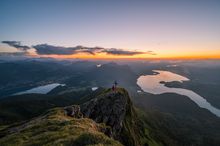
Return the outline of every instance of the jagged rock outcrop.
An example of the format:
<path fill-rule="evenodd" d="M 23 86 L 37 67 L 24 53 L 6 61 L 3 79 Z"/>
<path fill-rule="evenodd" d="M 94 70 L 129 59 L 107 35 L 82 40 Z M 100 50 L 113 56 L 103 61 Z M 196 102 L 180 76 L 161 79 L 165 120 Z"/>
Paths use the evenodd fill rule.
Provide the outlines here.
<path fill-rule="evenodd" d="M 98 123 L 104 123 L 112 127 L 113 136 L 115 137 L 117 134 L 121 132 L 122 124 L 123 121 L 125 116 L 126 111 L 126 107 L 128 98 L 127 99 L 126 95 L 122 94 L 119 92 L 113 93 L 115 92 L 109 92 L 111 93 L 104 94 L 98 97 L 99 98 L 92 99 L 92 100 L 81 105 L 81 111 L 85 117 L 90 118 L 97 122 Z"/>
<path fill-rule="evenodd" d="M 141 145 L 141 139 L 142 135 L 140 133 L 140 128 L 139 126 L 140 122 L 137 117 L 137 114 L 133 106 L 127 91 L 125 89 L 121 88 L 117 88 L 116 92 L 111 90 L 111 89 L 104 90 L 100 95 L 80 105 L 76 105 L 65 107 L 64 110 L 67 116 L 68 116 L 76 118 L 87 118 L 92 119 L 97 123 L 103 123 L 107 126 L 101 130 L 104 134 L 115 139 L 119 141 L 123 144 L 127 146 L 137 146 Z"/>
<path fill-rule="evenodd" d="M 69 106 L 64 108 L 65 113 L 68 117 L 69 116 L 76 118 L 82 118 L 83 116 L 80 110 L 80 106 L 78 105 L 72 105 L 74 106 Z"/>
<path fill-rule="evenodd" d="M 133 107 L 132 103 L 126 90 L 122 88 L 118 88 L 116 92 L 111 91 L 111 89 L 109 89 L 102 94 L 95 98 L 81 105 L 80 105 L 83 116 L 92 119 L 98 123 L 105 123 L 106 125 L 111 127 L 112 133 L 110 136 L 120 141 L 125 145 L 135 145 L 135 146 L 139 145 L 139 141 L 138 143 L 137 138 L 138 135 L 133 127 L 136 123 L 135 119 L 132 118 L 136 118 L 136 114 Z"/>

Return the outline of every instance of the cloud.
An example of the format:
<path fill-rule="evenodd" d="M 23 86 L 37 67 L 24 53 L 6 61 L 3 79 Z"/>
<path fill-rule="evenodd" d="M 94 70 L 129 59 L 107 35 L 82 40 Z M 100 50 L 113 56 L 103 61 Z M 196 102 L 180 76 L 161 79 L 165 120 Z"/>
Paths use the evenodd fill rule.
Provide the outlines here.
<path fill-rule="evenodd" d="M 146 52 L 138 51 L 129 51 L 121 49 L 112 48 L 108 49 L 109 48 L 95 47 L 83 47 L 85 46 L 68 47 L 56 46 L 45 44 L 42 44 L 38 45 L 32 46 L 36 51 L 39 55 L 70 55 L 80 53 L 85 53 L 89 54 L 94 55 L 98 53 L 104 53 L 114 55 L 121 55 L 130 56 L 142 54 L 146 54 L 155 55 L 155 53 L 151 51 Z"/>
<path fill-rule="evenodd" d="M 68 48 L 59 46 L 55 46 L 44 44 L 38 44 L 40 45 L 31 46 L 36 50 L 37 54 L 42 55 L 55 55 L 53 54 L 60 55 L 65 55 L 74 54 L 76 49 L 74 48 Z"/>
<path fill-rule="evenodd" d="M 105 49 L 101 52 L 104 52 L 108 54 L 115 55 L 121 55 L 130 56 L 142 54 L 148 54 L 152 55 L 156 54 L 151 51 L 146 52 L 138 51 L 130 51 L 119 49 L 112 48 L 110 49 Z"/>
<path fill-rule="evenodd" d="M 31 48 L 29 46 L 21 45 L 21 42 L 19 41 L 2 41 L 2 43 L 7 44 L 12 47 L 16 48 L 21 51 L 26 51 Z"/>
<path fill-rule="evenodd" d="M 144 54 L 152 55 L 156 55 L 157 54 L 152 51 L 146 51 L 148 52 L 140 51 L 132 51 L 114 48 L 110 48 L 94 47 L 87 47 L 81 46 L 71 47 L 57 46 L 45 44 L 41 44 L 35 45 L 31 47 L 23 45 L 18 41 L 3 41 L 1 42 L 7 44 L 10 46 L 17 48 L 17 49 L 28 53 L 28 50 L 33 48 L 39 56 L 40 55 L 71 55 L 80 53 L 84 53 L 92 55 L 95 55 L 101 53 L 105 53 L 111 55 L 126 56 L 130 56 Z"/>
<path fill-rule="evenodd" d="M 56 46 L 45 44 L 42 44 L 38 45 L 32 46 L 36 51 L 39 55 L 70 55 L 80 53 L 85 53 L 93 55 L 95 55 L 95 53 L 101 50 L 103 50 L 103 48 L 98 47 L 94 47 L 92 48 L 80 46 L 72 47 L 68 47 Z"/>
<path fill-rule="evenodd" d="M 99 47 L 89 47 L 77 46 L 76 49 L 77 47 L 76 52 L 77 53 L 85 53 L 93 55 L 95 55 L 95 54 L 100 52 L 100 51 L 104 49 L 105 48 Z"/>

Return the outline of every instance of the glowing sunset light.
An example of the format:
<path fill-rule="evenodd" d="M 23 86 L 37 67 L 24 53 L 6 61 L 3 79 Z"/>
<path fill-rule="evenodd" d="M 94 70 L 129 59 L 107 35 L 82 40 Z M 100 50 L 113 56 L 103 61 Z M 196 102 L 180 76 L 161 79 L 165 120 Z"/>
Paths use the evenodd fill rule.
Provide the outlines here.
<path fill-rule="evenodd" d="M 54 1 L 50 0 L 46 1 L 40 0 L 38 1 L 14 1 L 13 4 L 6 1 L 0 3 L 0 43 L 0 54 L 22 55 L 32 57 L 42 57 L 65 58 L 69 59 L 73 58 L 90 59 L 123 59 L 127 58 L 131 59 L 178 58 L 186 59 L 190 58 L 201 59 L 220 59 L 220 1 L 215 0 L 211 1 L 200 1 L 198 2 L 189 0 L 179 1 L 167 1 L 161 0 L 155 1 L 151 0 L 129 1 L 120 1 L 116 0 L 106 1 L 70 1 L 66 0 L 62 1 Z M 101 46 L 105 48 L 91 47 L 87 46 Z M 21 52 L 19 54 L 14 52 Z"/>

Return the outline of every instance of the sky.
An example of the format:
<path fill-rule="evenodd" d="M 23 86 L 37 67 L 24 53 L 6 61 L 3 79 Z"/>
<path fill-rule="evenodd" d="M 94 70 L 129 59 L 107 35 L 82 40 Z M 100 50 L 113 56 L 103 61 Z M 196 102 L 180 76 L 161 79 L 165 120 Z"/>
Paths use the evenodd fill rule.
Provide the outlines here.
<path fill-rule="evenodd" d="M 124 0 L 0 0 L 0 51 L 3 55 L 5 52 L 17 55 L 16 54 L 35 57 L 38 56 L 60 58 L 155 58 L 220 58 L 220 0 Z"/>

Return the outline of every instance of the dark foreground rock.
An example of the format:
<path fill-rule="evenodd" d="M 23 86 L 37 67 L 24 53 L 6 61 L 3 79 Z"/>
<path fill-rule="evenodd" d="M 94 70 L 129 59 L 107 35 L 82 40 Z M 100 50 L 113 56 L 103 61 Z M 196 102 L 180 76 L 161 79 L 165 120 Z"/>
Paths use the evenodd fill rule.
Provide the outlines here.
<path fill-rule="evenodd" d="M 130 100 L 129 96 L 126 90 L 121 88 L 117 88 L 116 92 L 109 89 L 102 94 L 95 98 L 81 105 L 80 105 L 83 116 L 89 118 L 93 119 L 95 122 L 100 123 L 105 123 L 106 125 L 111 127 L 112 132 L 111 137 L 121 142 L 125 145 L 129 146 L 130 145 L 140 145 L 139 139 L 138 136 L 139 131 L 136 131 L 135 126 L 136 125 L 137 125 L 135 118 L 136 118 L 136 114 L 131 101 Z"/>

